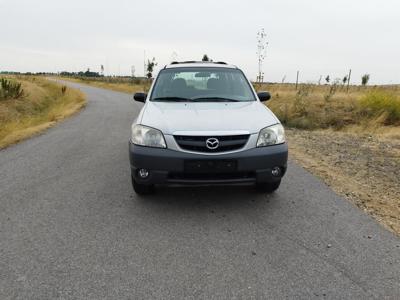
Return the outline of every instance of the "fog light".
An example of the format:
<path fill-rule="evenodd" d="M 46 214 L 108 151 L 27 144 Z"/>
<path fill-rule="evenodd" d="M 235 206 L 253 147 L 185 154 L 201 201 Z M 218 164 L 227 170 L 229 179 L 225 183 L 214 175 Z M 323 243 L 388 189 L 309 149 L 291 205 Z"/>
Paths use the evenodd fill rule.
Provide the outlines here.
<path fill-rule="evenodd" d="M 139 169 L 138 174 L 140 178 L 144 179 L 148 177 L 149 175 L 149 171 L 145 169 Z"/>
<path fill-rule="evenodd" d="M 276 167 L 272 168 L 271 174 L 276 177 L 280 176 L 281 174 L 281 168 L 279 167 Z"/>

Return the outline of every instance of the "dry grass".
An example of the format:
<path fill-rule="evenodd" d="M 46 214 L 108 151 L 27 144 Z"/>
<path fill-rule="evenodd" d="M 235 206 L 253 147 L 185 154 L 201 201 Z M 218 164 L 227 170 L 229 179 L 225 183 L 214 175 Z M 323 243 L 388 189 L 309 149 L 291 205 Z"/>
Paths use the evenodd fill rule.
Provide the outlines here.
<path fill-rule="evenodd" d="M 25 96 L 20 99 L 11 99 L 0 101 L 0 149 L 20 141 L 40 132 L 80 110 L 85 104 L 85 98 L 82 92 L 69 88 L 66 89 L 65 93 L 62 93 L 62 86 L 55 83 L 39 77 L 23 76 L 13 78 L 22 83 L 22 86 L 25 92 Z"/>
<path fill-rule="evenodd" d="M 346 127 L 355 125 L 363 127 L 369 130 L 372 127 L 379 127 L 382 125 L 400 125 L 400 118 L 399 114 L 400 108 L 400 89 L 398 86 L 376 87 L 353 87 L 347 92 L 346 87 L 339 85 L 320 85 L 301 84 L 296 91 L 294 84 L 271 84 L 270 85 L 256 86 L 258 90 L 269 90 L 272 95 L 272 100 L 267 104 L 284 124 L 289 127 L 305 129 L 322 129 L 326 128 L 343 129 Z"/>
<path fill-rule="evenodd" d="M 124 82 L 109 82 L 105 80 L 94 79 L 86 78 L 80 78 L 62 77 L 63 80 L 65 80 L 79 83 L 101 88 L 108 89 L 115 91 L 131 94 L 136 93 L 134 92 L 148 91 L 150 86 L 150 83 L 145 83 L 147 84 L 142 83 Z"/>

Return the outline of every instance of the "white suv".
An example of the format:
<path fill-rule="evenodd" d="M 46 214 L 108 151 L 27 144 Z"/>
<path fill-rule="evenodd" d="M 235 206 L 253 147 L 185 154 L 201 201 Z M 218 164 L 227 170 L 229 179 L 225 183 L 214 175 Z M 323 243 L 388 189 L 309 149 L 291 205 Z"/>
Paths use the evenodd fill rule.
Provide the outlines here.
<path fill-rule="evenodd" d="M 132 126 L 132 133 L 129 145 L 132 184 L 137 194 L 148 194 L 154 190 L 154 185 L 236 184 L 249 183 L 255 184 L 261 191 L 272 192 L 278 188 L 287 167 L 288 148 L 285 139 L 284 130 L 278 119 L 262 102 L 269 100 L 271 96 L 268 92 L 256 93 L 251 84 L 242 71 L 235 66 L 220 62 L 175 62 L 164 67 L 159 73 L 153 83 L 148 94 L 135 93 L 134 100 L 146 103 Z"/>

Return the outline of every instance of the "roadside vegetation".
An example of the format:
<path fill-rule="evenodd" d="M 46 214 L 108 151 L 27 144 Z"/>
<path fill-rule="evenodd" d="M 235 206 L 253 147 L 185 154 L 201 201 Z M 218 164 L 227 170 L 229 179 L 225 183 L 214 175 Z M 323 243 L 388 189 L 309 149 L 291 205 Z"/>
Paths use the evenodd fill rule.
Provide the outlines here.
<path fill-rule="evenodd" d="M 61 120 L 71 115 L 81 109 L 85 104 L 85 96 L 79 91 L 63 86 L 39 76 L 2 76 L 0 79 L 0 149 L 8 146 L 29 137 L 46 129 Z"/>
<path fill-rule="evenodd" d="M 22 98 L 24 94 L 24 90 L 22 88 L 22 84 L 19 82 L 5 78 L 0 78 L 0 100 L 13 99 L 18 99 Z"/>
<path fill-rule="evenodd" d="M 60 75 L 64 80 L 76 82 L 98 87 L 126 93 L 130 93 L 132 94 L 138 91 L 143 91 L 147 92 L 149 89 L 152 81 L 154 69 L 158 64 L 153 56 L 152 60 L 148 59 L 146 65 L 146 77 L 134 77 L 134 67 L 132 70 L 132 76 L 104 76 L 104 67 L 105 66 L 101 65 L 101 73 L 93 72 L 89 69 L 85 72 L 61 72 Z"/>
<path fill-rule="evenodd" d="M 74 77 L 66 76 L 60 77 L 64 80 L 85 84 L 96 87 L 113 90 L 114 91 L 127 93 L 132 94 L 137 91 L 147 91 L 150 86 L 150 82 L 148 79 L 124 77 L 110 77 L 112 76 L 94 78 L 92 77 L 72 76 Z"/>
<path fill-rule="evenodd" d="M 361 86 L 350 86 L 349 90 L 342 84 L 319 85 L 301 84 L 296 90 L 295 85 L 287 84 L 279 84 L 257 85 L 257 89 L 271 91 L 272 100 L 266 104 L 280 119 L 286 126 L 291 158 L 313 173 L 321 178 L 335 191 L 346 198 L 365 211 L 390 230 L 400 235 L 400 86 L 383 86 L 371 87 L 365 86 L 368 78 L 365 74 Z"/>
<path fill-rule="evenodd" d="M 323 85 L 301 84 L 296 91 L 294 84 L 274 84 L 257 86 L 257 90 L 269 90 L 272 95 L 272 100 L 267 104 L 287 127 L 306 129 L 325 129 L 329 128 L 337 130 L 341 130 L 351 126 L 360 126 L 368 130 L 377 128 L 381 126 L 400 126 L 400 86 L 394 86 L 364 87 L 356 86 L 350 87 L 349 92 L 345 86 L 336 83 L 329 85 Z"/>

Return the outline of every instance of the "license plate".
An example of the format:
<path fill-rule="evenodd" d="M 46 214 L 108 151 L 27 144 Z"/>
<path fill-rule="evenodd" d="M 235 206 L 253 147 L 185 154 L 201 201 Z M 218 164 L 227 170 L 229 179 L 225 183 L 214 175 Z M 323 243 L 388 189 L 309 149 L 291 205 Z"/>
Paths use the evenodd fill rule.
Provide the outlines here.
<path fill-rule="evenodd" d="M 223 173 L 235 171 L 237 170 L 237 162 L 233 160 L 189 160 L 184 162 L 184 168 L 185 172 L 194 173 Z"/>

